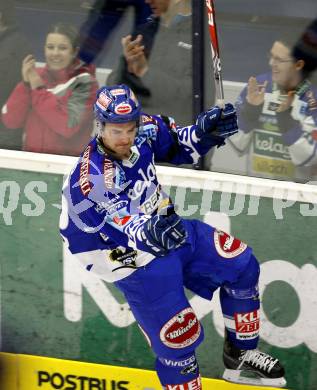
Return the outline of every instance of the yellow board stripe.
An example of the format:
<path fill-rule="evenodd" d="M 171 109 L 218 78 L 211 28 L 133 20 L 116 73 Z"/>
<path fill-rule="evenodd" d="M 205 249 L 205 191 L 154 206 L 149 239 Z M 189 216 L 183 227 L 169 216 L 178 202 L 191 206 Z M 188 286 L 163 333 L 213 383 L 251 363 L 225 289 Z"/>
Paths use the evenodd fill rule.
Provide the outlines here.
<path fill-rule="evenodd" d="M 74 390 L 162 390 L 160 383 L 154 371 L 89 363 L 36 356 L 4 353 L 0 353 L 0 389 L 3 390 Z M 264 389 L 263 387 L 249 386 L 233 384 L 226 382 L 222 380 L 202 378 L 203 390 L 257 390 Z M 266 387 L 266 390 L 273 389 Z"/>

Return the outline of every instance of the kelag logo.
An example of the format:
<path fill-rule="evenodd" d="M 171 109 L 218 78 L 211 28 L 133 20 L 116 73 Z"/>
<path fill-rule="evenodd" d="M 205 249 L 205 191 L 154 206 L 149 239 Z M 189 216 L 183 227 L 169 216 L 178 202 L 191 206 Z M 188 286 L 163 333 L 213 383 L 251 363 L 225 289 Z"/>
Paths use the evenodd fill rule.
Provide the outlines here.
<path fill-rule="evenodd" d="M 46 371 L 38 371 L 38 381 L 37 383 L 40 388 L 49 389 L 72 390 L 133 390 L 128 386 L 130 381 L 118 381 L 111 379 L 101 379 L 92 377 L 82 376 L 78 376 L 70 374 L 66 375 L 63 375 L 57 372 L 53 373 L 50 373 Z"/>

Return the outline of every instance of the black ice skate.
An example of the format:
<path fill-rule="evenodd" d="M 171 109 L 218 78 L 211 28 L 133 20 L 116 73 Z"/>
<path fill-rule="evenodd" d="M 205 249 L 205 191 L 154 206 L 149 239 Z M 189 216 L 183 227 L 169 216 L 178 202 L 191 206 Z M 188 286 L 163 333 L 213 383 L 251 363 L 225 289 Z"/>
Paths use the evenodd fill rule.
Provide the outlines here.
<path fill-rule="evenodd" d="M 286 381 L 284 377 L 284 369 L 278 360 L 268 354 L 261 352 L 257 349 L 253 350 L 241 350 L 232 345 L 232 344 L 229 340 L 225 340 L 223 356 L 224 364 L 226 368 L 223 375 L 223 379 L 231 382 L 245 384 L 261 386 L 283 387 L 286 385 Z"/>

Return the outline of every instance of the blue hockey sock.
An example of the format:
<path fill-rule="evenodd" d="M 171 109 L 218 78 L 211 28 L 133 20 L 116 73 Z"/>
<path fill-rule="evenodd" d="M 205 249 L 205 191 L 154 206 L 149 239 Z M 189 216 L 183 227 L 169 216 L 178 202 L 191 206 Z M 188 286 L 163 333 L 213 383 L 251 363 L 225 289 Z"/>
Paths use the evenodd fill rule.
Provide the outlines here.
<path fill-rule="evenodd" d="M 259 264 L 253 254 L 246 268 L 236 283 L 228 285 L 224 285 L 220 290 L 220 299 L 222 310 L 224 317 L 225 326 L 227 330 L 228 339 L 239 349 L 253 349 L 257 347 L 259 336 L 259 327 L 260 323 L 259 312 L 260 304 L 258 290 Z"/>
<path fill-rule="evenodd" d="M 193 380 L 199 376 L 199 369 L 197 361 L 194 352 L 174 359 L 170 359 L 158 357 L 156 360 L 156 370 L 162 385 L 175 384 L 181 384 L 189 382 Z"/>

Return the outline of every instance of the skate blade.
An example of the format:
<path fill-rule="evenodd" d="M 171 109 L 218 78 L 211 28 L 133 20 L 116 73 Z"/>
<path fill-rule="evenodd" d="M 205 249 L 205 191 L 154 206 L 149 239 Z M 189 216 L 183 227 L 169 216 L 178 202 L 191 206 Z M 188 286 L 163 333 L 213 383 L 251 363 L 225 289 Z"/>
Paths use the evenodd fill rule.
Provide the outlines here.
<path fill-rule="evenodd" d="M 286 386 L 286 381 L 284 377 L 276 378 L 265 378 L 259 377 L 253 378 L 240 375 L 244 372 L 241 370 L 225 369 L 223 376 L 223 379 L 230 382 L 241 384 L 260 386 L 269 387 L 274 387 L 281 388 Z"/>

